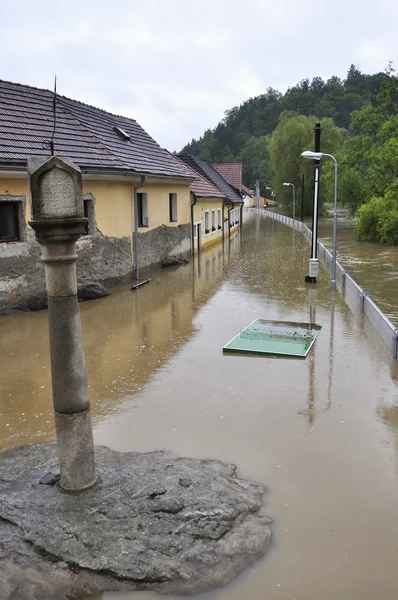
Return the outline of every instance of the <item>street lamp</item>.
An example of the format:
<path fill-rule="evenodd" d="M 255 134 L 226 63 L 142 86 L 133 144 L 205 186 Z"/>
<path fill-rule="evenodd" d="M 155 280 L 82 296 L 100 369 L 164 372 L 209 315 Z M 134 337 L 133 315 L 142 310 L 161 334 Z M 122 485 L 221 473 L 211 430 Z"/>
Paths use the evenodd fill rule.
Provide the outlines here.
<path fill-rule="evenodd" d="M 273 195 L 272 188 L 269 186 L 265 186 L 265 190 L 270 190 L 271 194 L 271 197 L 273 197 Z M 264 208 L 268 207 L 267 206 L 265 201 Z"/>
<path fill-rule="evenodd" d="M 333 249 L 332 272 L 331 286 L 334 291 L 336 288 L 336 267 L 337 245 L 337 196 L 338 174 L 338 164 L 336 159 L 333 155 L 325 153 L 319 152 L 305 151 L 300 155 L 304 158 L 320 161 L 322 157 L 329 157 L 334 161 L 335 169 L 334 199 L 333 229 Z"/>
<path fill-rule="evenodd" d="M 293 183 L 285 182 L 284 181 L 283 186 L 292 187 L 293 191 L 293 220 L 295 220 L 295 186 Z"/>

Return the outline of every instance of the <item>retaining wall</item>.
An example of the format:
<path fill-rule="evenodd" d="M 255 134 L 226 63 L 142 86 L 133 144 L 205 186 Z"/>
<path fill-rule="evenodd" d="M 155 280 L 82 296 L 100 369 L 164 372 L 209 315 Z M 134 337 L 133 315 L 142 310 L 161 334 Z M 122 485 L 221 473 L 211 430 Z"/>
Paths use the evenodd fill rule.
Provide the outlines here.
<path fill-rule="evenodd" d="M 45 307 L 47 302 L 45 285 L 44 266 L 41 260 L 41 249 L 32 230 L 27 228 L 25 241 L 5 243 L 0 243 L 0 314 L 14 309 L 37 310 Z M 117 238 L 104 236 L 99 232 L 94 235 L 81 237 L 77 243 L 78 260 L 77 265 L 78 284 L 83 284 L 91 282 L 112 285 L 132 279 L 133 273 L 131 241 L 130 237 Z M 139 266 L 144 270 L 160 264 L 169 257 L 187 257 L 190 252 L 190 224 L 173 227 L 162 226 L 139 234 Z"/>

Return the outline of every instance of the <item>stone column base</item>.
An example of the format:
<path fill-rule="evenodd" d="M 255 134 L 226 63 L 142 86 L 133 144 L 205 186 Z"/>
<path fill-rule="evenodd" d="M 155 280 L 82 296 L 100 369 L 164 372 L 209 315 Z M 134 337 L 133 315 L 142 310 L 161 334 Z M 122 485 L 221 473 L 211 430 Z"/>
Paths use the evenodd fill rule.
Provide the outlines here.
<path fill-rule="evenodd" d="M 60 485 L 63 490 L 72 492 L 85 490 L 96 485 L 97 481 L 97 477 L 95 473 L 94 452 L 94 447 L 92 431 L 90 409 L 81 412 L 72 414 L 62 414 L 55 411 L 54 414 L 57 437 L 58 450 L 61 476 Z"/>

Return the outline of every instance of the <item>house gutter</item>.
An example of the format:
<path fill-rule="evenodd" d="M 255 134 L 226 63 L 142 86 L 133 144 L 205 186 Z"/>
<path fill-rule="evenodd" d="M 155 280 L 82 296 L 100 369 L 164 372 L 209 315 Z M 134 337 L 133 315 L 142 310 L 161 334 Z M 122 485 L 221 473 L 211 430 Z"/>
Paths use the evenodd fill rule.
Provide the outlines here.
<path fill-rule="evenodd" d="M 147 176 L 142 174 L 141 179 L 141 183 L 133 188 L 134 218 L 134 234 L 132 242 L 133 248 L 132 247 L 133 252 L 135 267 L 135 277 L 138 282 L 139 278 L 139 271 L 138 248 L 138 202 L 137 191 L 144 186 L 147 180 Z"/>
<path fill-rule="evenodd" d="M 226 197 L 223 201 L 222 208 L 222 240 L 224 243 L 225 233 L 225 206 L 228 202 L 228 201 Z"/>
<path fill-rule="evenodd" d="M 193 197 L 193 201 L 190 206 L 191 208 L 191 226 L 192 252 L 192 257 L 194 257 L 195 246 L 194 243 L 194 207 L 197 203 L 198 197 L 192 192 Z"/>
<path fill-rule="evenodd" d="M 102 169 L 86 167 L 82 166 L 81 168 L 82 175 L 105 176 L 133 177 L 138 178 L 142 177 L 144 173 L 125 169 Z M 165 175 L 153 173 L 146 173 L 145 176 L 155 180 L 176 181 L 183 183 L 191 183 L 194 179 L 194 177 L 173 175 Z M 23 172 L 27 173 L 27 168 L 26 163 L 0 163 L 0 172 L 5 171 L 11 173 L 23 173 Z"/>
<path fill-rule="evenodd" d="M 230 213 L 233 209 L 234 211 L 234 205 L 229 209 L 228 210 L 228 238 L 230 239 L 231 228 L 230 217 Z"/>
<path fill-rule="evenodd" d="M 243 219 L 243 212 L 244 202 L 242 202 L 240 206 L 240 220 L 239 227 L 240 231 L 242 231 Z"/>

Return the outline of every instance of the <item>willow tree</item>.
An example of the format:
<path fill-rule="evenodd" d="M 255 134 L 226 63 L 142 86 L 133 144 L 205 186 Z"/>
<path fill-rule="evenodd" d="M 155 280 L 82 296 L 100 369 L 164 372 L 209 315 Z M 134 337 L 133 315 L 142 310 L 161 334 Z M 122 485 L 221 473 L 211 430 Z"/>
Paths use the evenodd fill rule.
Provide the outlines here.
<path fill-rule="evenodd" d="M 271 166 L 274 176 L 274 186 L 279 202 L 287 211 L 291 211 L 292 199 L 291 188 L 282 187 L 284 182 L 293 183 L 296 187 L 296 197 L 298 202 L 301 198 L 302 175 L 304 174 L 305 187 L 304 192 L 304 214 L 310 214 L 312 210 L 313 195 L 313 162 L 301 159 L 301 153 L 306 150 L 314 150 L 314 126 L 316 122 L 320 122 L 322 127 L 321 142 L 321 151 L 333 154 L 341 147 L 347 130 L 336 127 L 331 117 L 320 120 L 316 116 L 309 117 L 285 110 L 280 117 L 279 122 L 270 139 L 269 150 Z M 327 198 L 327 190 L 321 180 L 320 193 L 320 201 L 321 205 Z"/>

